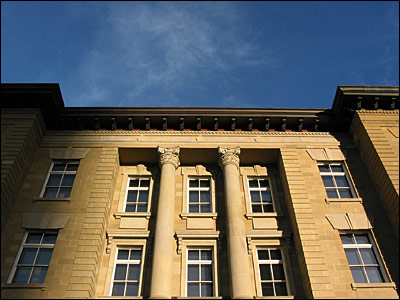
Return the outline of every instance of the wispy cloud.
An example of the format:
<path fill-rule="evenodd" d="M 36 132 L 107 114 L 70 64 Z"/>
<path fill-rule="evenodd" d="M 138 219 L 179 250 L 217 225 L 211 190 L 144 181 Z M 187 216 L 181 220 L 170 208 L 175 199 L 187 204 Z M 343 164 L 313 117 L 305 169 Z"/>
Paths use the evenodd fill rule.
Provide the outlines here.
<path fill-rule="evenodd" d="M 251 29 L 246 26 L 232 3 L 226 2 L 213 2 L 209 3 L 199 2 L 125 2 L 111 4 L 108 17 L 104 22 L 91 51 L 81 68 L 83 87 L 75 105 L 97 105 L 107 105 L 110 100 L 122 106 L 150 106 L 154 105 L 173 106 L 182 104 L 178 96 L 182 89 L 196 89 L 203 80 L 223 79 L 224 75 L 238 67 L 251 67 L 276 68 L 280 61 L 275 57 L 265 57 L 265 49 L 258 49 L 249 33 Z M 124 99 L 114 99 L 117 90 L 125 95 Z"/>

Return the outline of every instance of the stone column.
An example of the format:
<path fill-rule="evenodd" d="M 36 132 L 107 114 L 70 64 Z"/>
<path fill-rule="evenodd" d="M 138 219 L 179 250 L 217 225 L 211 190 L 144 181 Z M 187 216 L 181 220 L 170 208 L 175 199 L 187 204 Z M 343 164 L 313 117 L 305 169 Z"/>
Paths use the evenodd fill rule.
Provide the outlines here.
<path fill-rule="evenodd" d="M 179 147 L 166 148 L 162 147 L 158 147 L 158 152 L 160 156 L 160 162 L 161 174 L 159 195 L 156 222 L 154 242 L 153 258 L 150 299 L 171 299 L 172 276 L 174 248 L 174 213 L 175 191 L 175 173 L 176 169 L 179 165 Z"/>
<path fill-rule="evenodd" d="M 218 147 L 219 157 L 219 165 L 223 171 L 224 175 L 224 187 L 226 208 L 227 222 L 228 255 L 230 270 L 231 292 L 230 296 L 234 299 L 248 299 L 253 298 L 253 293 L 250 274 L 249 258 L 247 250 L 245 231 L 245 225 L 243 219 L 245 213 L 241 195 L 239 180 L 239 160 L 240 148 L 226 148 Z"/>

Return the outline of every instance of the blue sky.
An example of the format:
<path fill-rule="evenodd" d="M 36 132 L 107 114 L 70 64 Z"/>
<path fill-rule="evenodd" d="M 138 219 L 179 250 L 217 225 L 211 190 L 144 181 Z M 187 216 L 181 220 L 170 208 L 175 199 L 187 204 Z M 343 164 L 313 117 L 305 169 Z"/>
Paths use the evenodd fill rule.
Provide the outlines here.
<path fill-rule="evenodd" d="M 1 1 L 1 82 L 6 83 L 59 83 L 66 106 L 189 107 L 254 107 L 277 108 L 330 108 L 338 85 L 399 85 L 399 5 L 398 1 L 278 2 L 102 2 L 57 1 L 38 2 Z"/>

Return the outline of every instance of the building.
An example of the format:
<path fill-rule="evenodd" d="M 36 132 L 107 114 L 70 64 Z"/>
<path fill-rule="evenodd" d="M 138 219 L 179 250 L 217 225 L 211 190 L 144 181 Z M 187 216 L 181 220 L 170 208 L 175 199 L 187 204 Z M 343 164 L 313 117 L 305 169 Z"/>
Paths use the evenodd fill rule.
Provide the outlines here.
<path fill-rule="evenodd" d="M 125 296 L 133 298 L 165 298 L 208 297 L 213 299 L 278 297 L 282 299 L 311 298 L 399 298 L 399 88 L 383 86 L 338 86 L 331 109 L 217 108 L 123 108 L 65 107 L 58 84 L 1 84 L 1 298 L 93 298 L 104 299 Z"/>

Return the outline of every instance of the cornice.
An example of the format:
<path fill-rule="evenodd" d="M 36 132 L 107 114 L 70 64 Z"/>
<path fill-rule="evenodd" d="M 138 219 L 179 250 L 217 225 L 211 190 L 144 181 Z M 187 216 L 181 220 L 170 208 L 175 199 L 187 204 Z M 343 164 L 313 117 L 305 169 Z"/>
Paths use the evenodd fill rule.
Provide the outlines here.
<path fill-rule="evenodd" d="M 399 115 L 399 110 L 358 110 L 357 113 L 362 114 L 388 114 Z"/>

